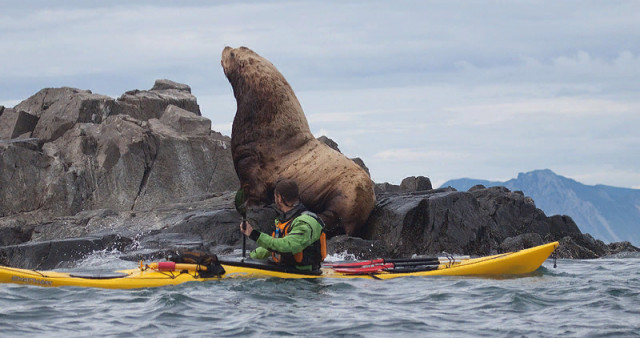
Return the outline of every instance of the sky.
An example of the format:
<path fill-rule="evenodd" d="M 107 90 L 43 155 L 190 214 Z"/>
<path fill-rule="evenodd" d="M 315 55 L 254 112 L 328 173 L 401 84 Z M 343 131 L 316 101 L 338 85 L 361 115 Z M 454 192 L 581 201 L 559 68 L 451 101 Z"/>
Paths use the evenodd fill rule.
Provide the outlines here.
<path fill-rule="evenodd" d="M 236 103 L 219 61 L 224 46 L 247 46 L 271 61 L 292 85 L 316 138 L 323 134 L 337 142 L 344 155 L 363 158 L 375 182 L 400 183 L 405 176 L 428 176 L 435 187 L 454 177 L 505 181 L 527 171 L 547 169 L 590 185 L 600 184 L 640 189 L 640 1 L 200 1 L 35 1 L 0 1 L 0 105 L 11 107 L 46 87 L 75 87 L 116 98 L 131 89 L 150 89 L 156 79 L 168 79 L 190 85 L 204 116 L 212 120 L 212 129 L 230 136 Z"/>

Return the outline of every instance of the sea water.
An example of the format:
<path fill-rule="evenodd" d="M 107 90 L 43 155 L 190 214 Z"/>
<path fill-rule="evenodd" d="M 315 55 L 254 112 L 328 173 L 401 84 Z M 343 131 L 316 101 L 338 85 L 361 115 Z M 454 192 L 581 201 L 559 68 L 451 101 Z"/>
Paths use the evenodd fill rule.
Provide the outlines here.
<path fill-rule="evenodd" d="M 556 269 L 550 259 L 534 273 L 518 277 L 487 278 L 471 277 L 412 277 L 389 280 L 351 279 L 286 280 L 282 279 L 239 279 L 188 283 L 176 286 L 131 290 L 115 290 L 67 287 L 53 288 L 6 284 L 0 285 L 0 336 L 169 336 L 362 336 L 366 337 L 409 336 L 466 337 L 495 336 L 640 336 L 640 254 L 631 254 L 611 258 L 591 260 L 558 260 Z M 136 268 L 136 263 L 121 261 L 116 253 L 101 252 L 87 258 L 71 270 Z"/>

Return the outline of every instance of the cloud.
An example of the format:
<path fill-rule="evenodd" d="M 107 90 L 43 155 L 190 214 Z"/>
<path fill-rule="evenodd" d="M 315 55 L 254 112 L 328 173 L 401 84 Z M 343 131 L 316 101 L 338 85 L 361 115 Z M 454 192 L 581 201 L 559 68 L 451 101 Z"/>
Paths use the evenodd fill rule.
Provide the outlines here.
<path fill-rule="evenodd" d="M 399 149 L 389 149 L 375 153 L 373 157 L 385 161 L 398 161 L 405 162 L 427 160 L 438 160 L 438 161 L 455 159 L 460 157 L 462 155 L 458 153 L 435 150 L 424 150 L 412 148 L 401 148 Z"/>
<path fill-rule="evenodd" d="M 204 114 L 220 132 L 229 133 L 236 107 L 232 91 L 220 68 L 220 52 L 225 45 L 250 47 L 273 62 L 292 85 L 316 134 L 330 134 L 345 154 L 362 157 L 378 180 L 394 181 L 410 175 L 431 175 L 434 182 L 462 176 L 492 179 L 508 179 L 518 172 L 549 167 L 607 184 L 637 187 L 640 159 L 634 155 L 639 147 L 640 107 L 638 98 L 640 69 L 640 3 L 633 1 L 606 2 L 584 1 L 580 6 L 567 2 L 491 2 L 405 1 L 402 6 L 388 2 L 312 2 L 194 1 L 187 4 L 170 1 L 146 1 L 129 4 L 109 2 L 13 2 L 0 13 L 0 44 L 7 46 L 0 55 L 0 104 L 11 106 L 45 87 L 72 86 L 116 97 L 128 89 L 150 89 L 155 79 L 166 78 L 190 84 Z M 614 176 L 595 175 L 612 168 L 621 170 Z"/>

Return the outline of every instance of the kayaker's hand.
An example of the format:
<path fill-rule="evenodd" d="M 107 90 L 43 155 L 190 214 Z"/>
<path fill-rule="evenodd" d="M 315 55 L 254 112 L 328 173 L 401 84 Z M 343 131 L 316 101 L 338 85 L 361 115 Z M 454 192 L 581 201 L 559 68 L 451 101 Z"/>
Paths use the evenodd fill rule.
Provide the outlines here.
<path fill-rule="evenodd" d="M 253 230 L 253 229 L 249 222 L 247 221 L 245 221 L 240 223 L 240 231 L 246 236 L 250 236 L 250 235 Z M 243 223 L 245 224 L 245 228 L 243 230 Z"/>

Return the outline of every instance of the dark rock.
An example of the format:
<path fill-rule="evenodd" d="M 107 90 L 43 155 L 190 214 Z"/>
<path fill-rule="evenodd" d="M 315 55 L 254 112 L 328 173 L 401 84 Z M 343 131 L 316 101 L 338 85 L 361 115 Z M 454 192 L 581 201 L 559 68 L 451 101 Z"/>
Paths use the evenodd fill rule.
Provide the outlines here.
<path fill-rule="evenodd" d="M 363 238 L 382 241 L 396 257 L 417 254 L 426 254 L 442 252 L 461 254 L 471 252 L 490 253 L 490 248 L 497 245 L 485 247 L 483 240 L 488 241 L 483 235 L 493 224 L 492 219 L 483 213 L 477 201 L 471 194 L 451 190 L 432 193 L 426 192 L 422 194 L 403 194 L 385 197 L 379 200 L 368 221 L 369 229 Z"/>
<path fill-rule="evenodd" d="M 66 192 L 65 186 L 67 182 L 64 173 L 64 164 L 39 151 L 13 143 L 4 144 L 0 143 L 0 192 L 0 214 L 7 216 L 22 213 L 29 213 L 39 209 L 48 210 L 61 208 L 58 203 L 66 198 L 66 194 L 59 195 Z M 40 220 L 51 216 L 50 212 L 44 212 Z M 23 217 L 30 219 L 28 214 Z"/>
<path fill-rule="evenodd" d="M 168 105 L 160 119 L 162 123 L 172 128 L 177 132 L 183 134 L 208 136 L 211 131 L 211 121 L 208 119 L 194 114 L 188 111 L 173 105 Z"/>
<path fill-rule="evenodd" d="M 0 249 L 0 264 L 36 268 L 47 268 L 64 266 L 93 252 L 115 247 L 123 253 L 123 259 L 138 260 L 158 260 L 177 250 L 203 250 L 221 255 L 238 254 L 243 239 L 238 230 L 240 216 L 233 207 L 234 191 L 223 193 L 185 197 L 170 204 L 160 205 L 152 209 L 136 211 L 90 210 L 66 217 L 59 217 L 35 227 L 34 232 L 22 231 L 25 227 L 8 224 L 0 222 L 0 230 L 5 246 Z M 500 237 L 502 232 L 495 230 L 496 222 L 486 212 L 471 193 L 455 191 L 451 188 L 428 191 L 389 195 L 380 200 L 369 221 L 370 229 L 367 239 L 343 236 L 332 237 L 328 242 L 328 254 L 350 253 L 359 259 L 383 257 L 408 257 L 414 255 L 430 255 L 442 253 L 481 255 L 518 250 L 554 240 L 551 236 L 530 232 L 506 238 Z M 593 258 L 612 253 L 615 248 L 635 249 L 629 245 L 609 246 L 586 235 L 577 233 L 563 238 L 557 256 L 561 258 Z M 273 230 L 274 207 L 250 208 L 248 217 L 255 228 L 267 233 Z M 21 240 L 6 241 L 21 236 L 25 241 L 32 234 L 28 245 L 13 245 Z M 247 240 L 247 250 L 255 249 L 255 242 Z M 117 238 L 110 242 L 104 238 Z"/>
<path fill-rule="evenodd" d="M 28 138 L 30 138 L 33 131 L 38 121 L 38 117 L 23 111 L 18 111 L 11 109 L 7 109 L 5 114 L 0 115 L 0 139 Z"/>
<path fill-rule="evenodd" d="M 385 182 L 386 183 L 379 183 L 375 184 L 374 190 L 376 194 L 398 193 L 407 192 L 425 191 L 433 189 L 429 178 L 422 176 L 410 176 L 403 179 L 400 185 L 396 185 Z"/>
<path fill-rule="evenodd" d="M 162 106 L 162 110 L 153 114 L 161 118 L 142 121 L 128 115 L 123 115 L 118 102 L 110 98 L 71 88 L 45 89 L 18 105 L 20 109 L 40 117 L 33 134 L 44 136 L 19 141 L 15 140 L 0 143 L 0 185 L 0 215 L 31 225 L 43 223 L 52 217 L 69 216 L 84 210 L 101 209 L 124 210 L 142 210 L 188 196 L 235 189 L 239 184 L 234 170 L 229 146 L 231 138 L 210 131 L 210 120 L 176 106 L 172 104 L 183 100 L 188 103 L 196 103 L 186 87 L 166 82 L 157 82 L 153 92 L 155 105 Z M 151 109 L 142 102 L 135 115 L 142 115 L 141 109 Z M 50 130 L 40 125 L 44 122 L 51 121 Z M 6 111 L 1 118 L 8 116 Z"/>
<path fill-rule="evenodd" d="M 155 81 L 154 85 L 150 91 L 172 90 L 185 91 L 183 92 L 191 93 L 191 89 L 189 85 L 179 83 L 166 79 L 160 79 Z"/>
<path fill-rule="evenodd" d="M 634 252 L 640 252 L 640 248 L 633 246 L 630 242 L 626 241 L 622 241 L 624 242 L 617 242 L 608 244 L 609 253 L 607 254 L 612 255 L 616 255 L 621 253 Z"/>
<path fill-rule="evenodd" d="M 89 91 L 64 87 L 66 88 L 49 88 L 41 90 L 33 96 L 17 105 L 15 111 L 23 111 L 38 118 L 37 124 L 33 130 L 32 136 L 47 142 L 55 140 L 63 135 L 78 123 L 100 123 L 111 114 L 114 109 L 115 101 L 111 98 L 106 96 L 94 94 Z"/>
<path fill-rule="evenodd" d="M 356 237 L 351 237 L 344 235 L 332 237 L 327 243 L 327 251 L 331 254 L 345 254 L 345 253 L 353 255 L 355 259 L 373 259 L 383 257 L 388 257 L 392 254 L 387 251 L 387 247 L 381 241 L 371 240 L 367 240 Z"/>
<path fill-rule="evenodd" d="M 589 234 L 572 234 L 560 239 L 560 247 L 556 251 L 558 258 L 589 259 L 603 257 L 613 255 L 619 255 L 622 253 L 629 253 L 640 252 L 640 249 L 634 246 L 629 242 L 619 242 L 607 244 L 600 240 L 595 239 Z"/>
<path fill-rule="evenodd" d="M 532 232 L 541 235 L 544 239 L 561 238 L 570 234 L 580 234 L 580 231 L 575 223 L 568 216 L 555 216 L 550 219 L 545 215 L 543 211 L 537 208 L 531 199 L 526 197 L 520 192 L 512 192 L 503 187 L 491 187 L 483 189 L 476 189 L 470 192 L 475 198 L 486 215 L 490 217 L 495 223 L 495 227 L 492 228 L 495 235 L 500 238 L 504 238 L 516 236 L 520 234 Z"/>
<path fill-rule="evenodd" d="M 148 91 L 135 90 L 127 92 L 116 100 L 120 108 L 120 113 L 126 114 L 142 121 L 147 121 L 154 118 L 158 119 L 169 105 L 173 105 L 185 110 L 193 113 L 197 116 L 201 116 L 200 109 L 195 96 L 192 95 L 189 87 L 185 85 L 176 83 L 166 80 L 157 81 L 152 89 Z"/>
<path fill-rule="evenodd" d="M 575 236 L 566 236 L 560 240 L 560 246 L 556 250 L 556 255 L 560 258 L 579 259 L 591 259 L 600 257 L 604 252 L 601 247 L 594 243 L 584 236 L 577 237 Z"/>
<path fill-rule="evenodd" d="M 26 227 L 19 225 L 14 226 L 0 226 L 0 247 L 11 245 L 15 245 L 26 242 L 30 240 L 33 229 L 32 227 Z"/>
<path fill-rule="evenodd" d="M 388 193 L 397 193 L 401 191 L 400 186 L 398 185 L 391 184 L 387 182 L 383 182 L 385 183 L 376 183 L 374 186 L 374 191 L 376 195 L 378 195 Z"/>
<path fill-rule="evenodd" d="M 324 135 L 317 138 L 317 139 L 331 148 L 339 152 L 341 152 L 339 149 L 338 144 L 333 140 Z"/>
<path fill-rule="evenodd" d="M 370 177 L 370 172 L 368 168 L 365 164 L 363 160 L 360 158 L 358 157 L 350 159 L 353 161 L 359 166 L 363 169 L 364 169 L 368 176 L 369 175 Z"/>
<path fill-rule="evenodd" d="M 130 239 L 125 238 L 115 235 L 107 235 L 107 236 L 92 238 L 79 238 L 46 242 L 39 242 L 9 246 L 0 247 L 0 264 L 4 265 L 30 269 L 52 269 L 58 267 L 63 263 L 68 262 L 72 262 L 83 258 L 89 253 L 102 250 L 123 250 L 125 246 L 131 243 Z"/>
<path fill-rule="evenodd" d="M 422 176 L 414 177 L 416 176 L 411 176 L 403 179 L 400 185 L 400 190 L 405 191 L 420 191 L 433 190 L 432 185 L 430 179 L 426 177 Z"/>
<path fill-rule="evenodd" d="M 4 257 L 0 264 L 15 266 L 50 268 L 62 262 L 80 258 L 97 250 L 103 250 L 109 246 L 95 239 L 101 239 L 108 235 L 116 235 L 123 238 L 117 249 L 124 253 L 125 259 L 137 260 L 141 259 L 164 258 L 172 251 L 198 249 L 220 254 L 229 254 L 232 250 L 241 248 L 242 238 L 239 229 L 241 218 L 233 206 L 234 191 L 217 194 L 187 197 L 175 203 L 158 206 L 152 210 L 133 212 L 115 211 L 106 209 L 85 211 L 72 216 L 56 218 L 52 221 L 36 226 L 29 245 L 6 246 L 0 249 L 0 257 Z M 273 220 L 276 214 L 273 208 L 249 209 L 249 219 L 256 228 L 270 233 L 273 227 Z M 72 256 L 63 256 L 59 253 L 67 249 L 73 250 Z M 255 243 L 248 239 L 247 250 L 255 249 Z M 8 234 L 12 229 L 1 229 L 1 234 Z M 35 252 L 29 254 L 29 249 Z"/>
<path fill-rule="evenodd" d="M 468 192 L 472 192 L 478 190 L 483 190 L 487 188 L 483 185 L 475 185 L 471 187 L 468 191 Z"/>
<path fill-rule="evenodd" d="M 535 233 L 528 233 L 516 236 L 507 238 L 501 243 L 500 248 L 503 252 L 513 252 L 532 247 L 544 244 L 545 242 L 539 234 Z"/>
<path fill-rule="evenodd" d="M 9 140 L 0 140 L 0 144 L 9 145 L 9 144 L 17 147 L 21 147 L 27 149 L 35 151 L 42 151 L 42 147 L 44 143 L 40 139 L 34 138 L 17 138 Z"/>
<path fill-rule="evenodd" d="M 440 252 L 459 254 L 486 255 L 509 251 L 514 251 L 552 241 L 559 240 L 569 248 L 559 251 L 558 257 L 585 258 L 599 257 L 607 253 L 604 243 L 594 240 L 591 236 L 582 234 L 570 217 L 557 215 L 548 217 L 540 210 L 536 208 L 532 200 L 519 192 L 512 192 L 503 187 L 485 188 L 478 187 L 468 192 L 458 192 L 450 188 L 410 193 L 385 194 L 379 201 L 370 217 L 368 233 L 364 233 L 364 238 L 378 240 L 391 249 L 393 256 L 405 256 L 415 254 L 436 254 Z"/>

